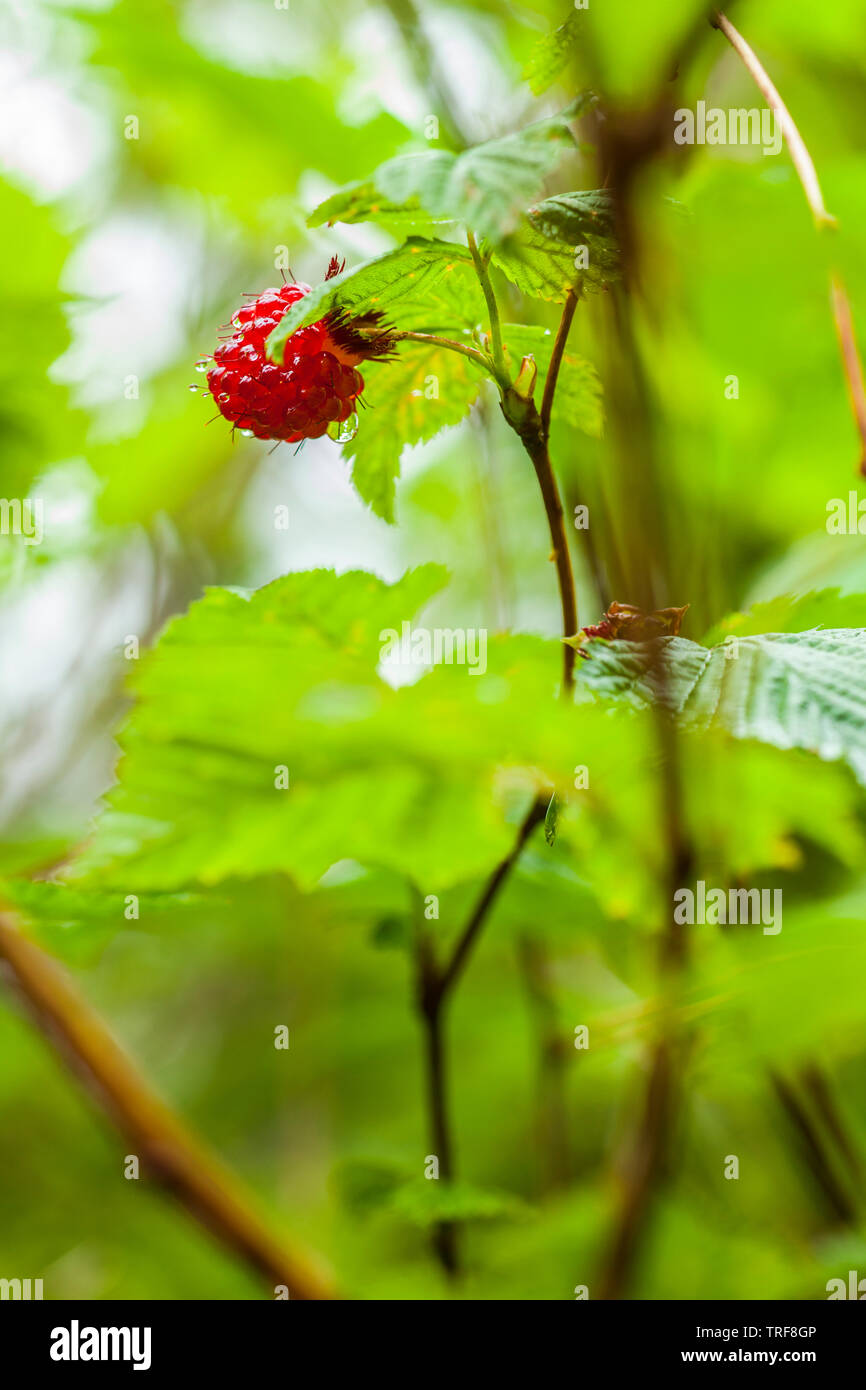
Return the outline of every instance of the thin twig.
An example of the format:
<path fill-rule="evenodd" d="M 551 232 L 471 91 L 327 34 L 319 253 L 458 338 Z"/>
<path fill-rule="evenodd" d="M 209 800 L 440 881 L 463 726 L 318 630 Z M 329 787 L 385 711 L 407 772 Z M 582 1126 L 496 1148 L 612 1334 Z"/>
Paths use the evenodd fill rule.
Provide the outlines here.
<path fill-rule="evenodd" d="M 866 386 L 862 364 L 858 350 L 849 299 L 845 287 L 838 274 L 834 272 L 831 276 L 831 303 L 843 364 L 850 404 L 860 438 L 862 451 L 859 466 L 859 473 L 866 476 Z"/>
<path fill-rule="evenodd" d="M 407 340 L 419 342 L 431 346 L 438 346 L 458 353 L 474 361 L 489 374 L 494 375 L 494 365 L 490 358 L 479 350 L 455 340 L 428 333 L 404 330 L 390 334 L 393 341 Z"/>
<path fill-rule="evenodd" d="M 814 163 L 803 139 L 776 87 L 749 44 L 722 12 L 717 12 L 710 22 L 723 33 L 743 62 L 770 107 L 776 114 L 818 231 L 837 229 L 837 220 L 826 208 Z M 838 337 L 850 403 L 861 444 L 859 472 L 866 475 L 866 387 L 862 365 L 858 350 L 848 295 L 839 273 L 834 269 L 831 273 L 831 307 Z"/>
<path fill-rule="evenodd" d="M 566 297 L 546 377 L 540 414 L 542 427 L 546 438 L 549 434 L 550 420 L 559 371 L 577 304 L 577 292 L 570 288 Z"/>
<path fill-rule="evenodd" d="M 500 863 L 492 874 L 456 944 L 448 964 L 440 973 L 440 994 L 444 996 L 453 989 L 466 963 L 472 947 L 505 880 L 513 868 L 533 830 L 544 821 L 549 795 L 534 800 L 520 827 L 512 850 Z"/>
<path fill-rule="evenodd" d="M 0 913 L 0 957 L 27 1006 L 52 1043 L 131 1142 L 144 1165 L 178 1198 L 187 1211 L 274 1288 L 285 1285 L 292 1300 L 328 1300 L 336 1296 L 329 1280 L 308 1257 L 273 1236 L 234 1177 L 212 1154 L 188 1133 L 182 1123 L 149 1086 L 97 1016 L 77 992 L 67 974 L 32 941 L 21 934 L 9 917 Z"/>
<path fill-rule="evenodd" d="M 775 113 L 816 223 L 820 227 L 837 225 L 836 219 L 826 208 L 814 164 L 804 141 L 780 94 L 752 48 L 722 12 L 717 12 L 712 22 L 724 35 L 738 54 L 770 107 Z"/>
<path fill-rule="evenodd" d="M 444 1007 L 453 992 L 483 925 L 517 859 L 535 827 L 543 822 L 549 796 L 535 798 L 519 829 L 512 849 L 496 868 L 485 886 L 446 966 L 438 965 L 428 934 L 419 935 L 416 950 L 418 1002 L 425 1038 L 425 1059 L 431 1138 L 434 1154 L 438 1159 L 440 1177 L 449 1183 L 454 1178 L 454 1161 L 448 1098 L 448 1073 L 445 1049 L 445 1026 Z M 434 1250 L 447 1276 L 454 1277 L 460 1269 L 455 1222 L 438 1222 L 433 1233 Z"/>

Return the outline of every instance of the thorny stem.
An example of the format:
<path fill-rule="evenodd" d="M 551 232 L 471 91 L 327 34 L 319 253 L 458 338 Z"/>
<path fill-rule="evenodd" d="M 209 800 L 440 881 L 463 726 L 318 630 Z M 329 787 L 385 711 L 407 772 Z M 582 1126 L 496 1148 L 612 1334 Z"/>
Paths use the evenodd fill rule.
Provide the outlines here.
<path fill-rule="evenodd" d="M 433 1152 L 438 1159 L 440 1177 L 449 1183 L 454 1178 L 454 1162 L 448 1099 L 448 1073 L 445 1052 L 444 1009 L 465 967 L 472 948 L 503 886 L 533 831 L 544 819 L 548 797 L 539 796 L 534 799 L 521 825 L 509 854 L 500 862 L 487 882 L 446 964 L 440 965 L 436 960 L 429 937 L 425 934 L 419 936 L 416 951 L 418 1001 L 425 1032 L 425 1060 Z M 434 1250 L 448 1277 L 454 1277 L 459 1269 L 456 1223 L 440 1221 L 434 1230 Z"/>
<path fill-rule="evenodd" d="M 147 1084 L 100 1019 L 80 996 L 64 971 L 34 943 L 21 934 L 8 916 L 0 914 L 0 960 L 27 1006 L 53 1045 L 127 1137 L 145 1166 L 177 1197 L 189 1213 L 273 1287 L 286 1286 L 292 1300 L 328 1300 L 336 1297 L 333 1286 L 310 1258 L 273 1237 L 233 1175 L 186 1130 L 182 1123 Z"/>
<path fill-rule="evenodd" d="M 806 145 L 780 94 L 752 48 L 720 10 L 710 19 L 713 26 L 721 31 L 743 62 L 770 107 L 776 115 L 818 230 L 834 229 L 838 226 L 835 217 L 827 210 L 813 161 Z M 835 269 L 831 274 L 831 307 L 839 341 L 843 367 L 851 406 L 862 449 L 859 471 L 866 476 L 866 385 L 857 345 L 848 295 L 841 277 Z"/>

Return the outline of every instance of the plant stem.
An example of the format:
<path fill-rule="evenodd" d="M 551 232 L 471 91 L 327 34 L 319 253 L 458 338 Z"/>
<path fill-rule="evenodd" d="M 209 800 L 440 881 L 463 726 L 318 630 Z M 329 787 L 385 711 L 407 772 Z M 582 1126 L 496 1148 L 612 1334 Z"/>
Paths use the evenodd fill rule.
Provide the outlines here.
<path fill-rule="evenodd" d="M 502 403 L 503 414 L 510 425 L 518 433 L 535 469 L 548 521 L 552 545 L 552 557 L 556 566 L 562 616 L 563 638 L 577 634 L 579 624 L 575 588 L 562 506 L 549 454 L 548 443 L 540 416 L 533 402 L 518 395 L 514 388 L 509 388 Z M 563 643 L 563 698 L 568 696 L 574 684 L 574 666 L 576 654 L 574 648 Z"/>
<path fill-rule="evenodd" d="M 507 391 L 510 381 L 502 345 L 501 324 L 498 306 L 488 271 L 487 264 L 479 251 L 475 237 L 471 230 L 467 230 L 467 241 L 487 306 L 491 333 L 491 345 L 495 376 L 502 392 Z"/>
<path fill-rule="evenodd" d="M 831 277 L 831 305 L 842 357 L 843 367 L 852 411 L 860 439 L 862 453 L 859 465 L 860 474 L 866 475 L 866 390 L 862 363 L 859 355 L 850 304 L 846 289 L 839 275 L 834 272 Z"/>
<path fill-rule="evenodd" d="M 818 231 L 837 228 L 837 220 L 826 208 L 814 163 L 803 139 L 780 94 L 752 48 L 721 11 L 715 13 L 711 23 L 722 32 L 743 62 L 770 107 L 776 115 Z M 838 272 L 834 269 L 831 273 L 831 308 L 839 341 L 843 368 L 853 415 L 861 444 L 860 473 L 866 475 L 866 388 L 847 291 Z"/>
<path fill-rule="evenodd" d="M 796 1091 L 779 1072 L 771 1069 L 770 1079 L 777 1096 L 800 1140 L 803 1158 L 823 1198 L 835 1224 L 856 1228 L 858 1216 L 856 1205 L 840 1180 L 819 1131 L 813 1123 L 807 1109 L 798 1096 Z"/>
<path fill-rule="evenodd" d="M 147 1084 L 99 1018 L 79 996 L 67 974 L 33 942 L 21 934 L 6 915 L 0 914 L 0 957 L 32 1014 L 57 1050 L 133 1144 L 139 1158 L 201 1224 L 244 1261 L 273 1288 L 286 1285 L 292 1300 L 328 1300 L 336 1296 L 330 1282 L 308 1257 L 273 1236 L 234 1177 L 222 1164 L 188 1133 L 182 1123 Z"/>
<path fill-rule="evenodd" d="M 836 227 L 836 220 L 826 208 L 813 161 L 793 119 L 773 82 L 748 43 L 722 12 L 717 12 L 711 22 L 724 34 L 743 62 L 769 106 L 775 113 L 817 225 Z"/>
<path fill-rule="evenodd" d="M 560 368 L 572 322 L 577 305 L 577 292 L 571 288 L 567 294 L 546 377 L 540 414 L 542 427 L 546 439 L 549 434 L 551 412 Z"/>
<path fill-rule="evenodd" d="M 539 796 L 534 799 L 520 826 L 511 850 L 495 869 L 484 888 L 445 966 L 438 965 L 428 934 L 420 935 L 416 946 L 417 998 L 425 1035 L 425 1064 L 432 1150 L 438 1159 L 440 1177 L 450 1183 L 454 1177 L 454 1158 L 448 1099 L 448 1074 L 445 1044 L 445 1008 L 465 967 L 472 948 L 496 899 L 534 829 L 543 822 L 549 796 Z M 460 1270 L 456 1223 L 440 1221 L 434 1229 L 433 1240 L 435 1254 L 447 1276 L 452 1279 Z"/>
<path fill-rule="evenodd" d="M 537 1089 L 535 1105 L 536 1128 L 541 1159 L 540 1186 L 542 1192 L 548 1193 L 567 1186 L 571 1171 L 565 1097 L 566 1061 L 569 1055 L 567 1040 L 560 1025 L 549 976 L 550 963 L 542 940 L 527 932 L 518 942 L 518 962 L 537 1039 Z"/>
<path fill-rule="evenodd" d="M 489 357 L 478 349 L 474 348 L 455 340 L 428 333 L 404 330 L 400 330 L 390 335 L 394 341 L 406 340 L 419 342 L 431 346 L 438 346 L 458 353 L 474 361 L 488 373 L 495 375 L 494 365 Z"/>
<path fill-rule="evenodd" d="M 519 829 L 515 842 L 509 854 L 499 864 L 488 881 L 456 944 L 448 964 L 440 973 L 439 981 L 441 994 L 446 995 L 454 988 L 489 912 L 504 882 L 516 863 L 527 841 L 535 828 L 544 821 L 549 796 L 535 798 Z"/>

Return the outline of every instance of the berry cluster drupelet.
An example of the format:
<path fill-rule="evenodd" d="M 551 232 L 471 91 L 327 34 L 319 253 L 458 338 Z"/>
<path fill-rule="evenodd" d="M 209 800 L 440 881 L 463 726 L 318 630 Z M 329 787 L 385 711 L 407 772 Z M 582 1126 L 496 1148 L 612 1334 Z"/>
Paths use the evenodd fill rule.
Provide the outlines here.
<path fill-rule="evenodd" d="M 233 336 L 218 346 L 213 355 L 214 363 L 206 378 L 220 413 L 238 428 L 259 438 L 294 442 L 322 436 L 332 422 L 345 422 L 356 409 L 356 402 L 364 388 L 363 378 L 355 366 L 365 355 L 336 341 L 327 318 L 296 331 L 287 341 L 282 365 L 268 360 L 265 341 L 292 305 L 310 292 L 310 286 L 297 282 L 266 290 L 232 315 Z"/>

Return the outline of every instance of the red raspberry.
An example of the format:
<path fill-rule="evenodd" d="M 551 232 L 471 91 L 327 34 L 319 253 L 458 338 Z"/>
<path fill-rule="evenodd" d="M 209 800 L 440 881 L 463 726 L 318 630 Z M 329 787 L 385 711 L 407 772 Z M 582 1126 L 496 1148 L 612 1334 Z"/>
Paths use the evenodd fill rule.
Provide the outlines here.
<path fill-rule="evenodd" d="M 268 289 L 232 315 L 233 336 L 216 348 L 206 379 L 221 414 L 236 427 L 261 439 L 295 442 L 323 435 L 331 423 L 345 421 L 353 413 L 365 383 L 356 365 L 365 359 L 386 357 L 392 345 L 376 314 L 354 321 L 334 312 L 313 324 L 296 331 L 286 342 L 282 365 L 268 361 L 265 342 L 290 306 L 310 292 L 310 286 L 294 281 L 279 288 Z M 335 258 L 330 264 L 326 279 L 338 273 L 341 268 Z"/>

